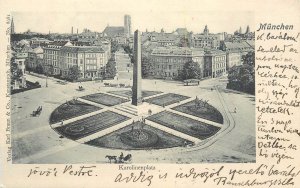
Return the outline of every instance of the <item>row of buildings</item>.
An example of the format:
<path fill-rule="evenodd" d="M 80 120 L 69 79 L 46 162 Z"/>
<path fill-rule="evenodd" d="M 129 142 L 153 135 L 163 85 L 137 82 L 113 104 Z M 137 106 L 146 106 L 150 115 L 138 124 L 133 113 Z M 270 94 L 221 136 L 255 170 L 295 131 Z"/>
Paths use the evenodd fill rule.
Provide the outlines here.
<path fill-rule="evenodd" d="M 152 32 L 148 33 L 143 33 L 144 40 L 142 44 L 143 55 L 149 58 L 148 73 L 151 77 L 157 78 L 172 79 L 177 78 L 185 63 L 189 61 L 193 61 L 198 63 L 202 72 L 202 78 L 211 77 L 217 77 L 226 74 L 227 70 L 234 66 L 238 66 L 242 64 L 242 56 L 255 49 L 254 34 L 250 32 L 249 28 L 248 26 L 245 34 L 239 33 L 239 36 L 235 36 L 235 40 L 229 40 L 234 38 L 232 37 L 228 38 L 228 34 L 224 33 L 219 33 L 215 34 L 209 33 L 208 27 L 206 25 L 202 33 L 198 34 L 193 34 L 192 32 L 188 32 L 185 28 L 178 28 L 174 33 L 166 33 L 162 30 L 160 34 Z"/>
<path fill-rule="evenodd" d="M 109 59 L 111 55 L 110 43 L 103 41 L 102 45 L 96 46 L 75 45 L 69 41 L 56 41 L 43 46 L 44 47 L 39 46 L 33 49 L 29 46 L 25 45 L 21 50 L 14 52 L 15 61 L 20 69 L 25 73 L 25 69 L 33 71 L 37 70 L 37 67 L 42 67 L 43 71 L 49 74 L 54 75 L 59 75 L 62 77 L 66 77 L 70 68 L 74 66 L 78 66 L 82 78 L 89 78 L 102 77 L 104 73 L 104 68 Z"/>
<path fill-rule="evenodd" d="M 200 66 L 203 77 L 217 77 L 226 73 L 229 68 L 242 64 L 242 56 L 254 50 L 254 33 L 247 27 L 246 32 L 242 33 L 241 28 L 232 35 L 224 32 L 220 33 L 210 33 L 206 25 L 202 33 L 195 34 L 189 31 L 185 28 L 178 28 L 174 31 L 170 33 L 166 33 L 162 28 L 160 32 L 143 32 L 141 37 L 142 49 L 142 54 L 150 60 L 147 71 L 150 77 L 170 79 L 176 78 L 186 62 L 191 61 L 197 62 Z M 19 41 L 15 48 L 18 53 L 17 58 L 20 65 L 23 60 L 25 64 L 21 66 L 23 71 L 26 64 L 27 69 L 35 70 L 38 65 L 42 65 L 44 70 L 48 72 L 51 70 L 51 74 L 56 75 L 66 76 L 70 68 L 75 65 L 78 66 L 81 73 L 81 77 L 86 78 L 102 77 L 105 65 L 112 56 L 111 51 L 111 43 L 115 42 L 120 45 L 127 45 L 133 48 L 133 39 L 131 33 L 131 17 L 128 15 L 124 15 L 124 26 L 107 26 L 102 33 L 93 32 L 88 29 L 84 29 L 82 33 L 73 33 L 73 26 L 71 30 L 71 35 L 67 35 L 65 40 L 63 35 L 52 34 L 52 40 L 42 38 L 34 37 L 28 40 L 23 40 Z"/>
<path fill-rule="evenodd" d="M 198 63 L 202 72 L 202 77 L 217 77 L 226 73 L 226 53 L 220 50 L 213 49 L 208 51 L 204 51 L 203 49 L 199 49 L 183 47 L 159 47 L 154 49 L 150 56 L 150 67 L 149 71 L 151 76 L 157 78 L 173 79 L 178 77 L 180 71 L 183 70 L 184 63 L 191 61 Z"/>

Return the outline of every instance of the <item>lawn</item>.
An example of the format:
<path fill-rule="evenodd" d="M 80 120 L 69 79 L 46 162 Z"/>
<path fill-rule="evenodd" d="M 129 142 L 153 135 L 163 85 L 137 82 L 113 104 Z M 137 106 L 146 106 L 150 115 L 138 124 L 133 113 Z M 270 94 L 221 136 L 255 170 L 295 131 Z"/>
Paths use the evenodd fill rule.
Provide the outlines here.
<path fill-rule="evenodd" d="M 164 111 L 157 114 L 155 114 L 147 118 L 147 119 L 160 124 L 167 127 L 178 131 L 191 136 L 201 139 L 205 139 L 210 137 L 220 130 L 220 128 L 202 122 L 186 117 L 170 112 L 166 111 Z"/>
<path fill-rule="evenodd" d="M 223 124 L 223 117 L 221 113 L 215 108 L 207 103 L 204 102 L 199 100 L 199 106 L 196 105 L 196 100 L 194 100 L 189 102 L 172 108 L 174 110 L 188 114 L 201 118 L 205 119 L 218 123 Z"/>
<path fill-rule="evenodd" d="M 102 93 L 95 93 L 97 94 L 93 94 L 81 97 L 83 99 L 84 99 L 100 104 L 108 106 L 112 106 L 126 102 L 130 101 L 127 99 L 122 98 L 106 94 Z"/>
<path fill-rule="evenodd" d="M 118 91 L 111 91 L 107 92 L 110 93 L 121 96 L 126 97 L 131 97 L 132 95 L 132 91 L 130 90 L 122 90 Z M 156 95 L 162 93 L 161 91 L 142 91 L 142 96 L 143 98 L 148 97 L 154 95 Z"/>
<path fill-rule="evenodd" d="M 183 100 L 189 99 L 190 97 L 185 96 L 177 94 L 171 93 L 166 93 L 168 94 L 164 94 L 156 97 L 150 98 L 146 100 L 145 101 L 149 103 L 155 104 L 161 106 L 166 106 L 179 102 Z"/>
<path fill-rule="evenodd" d="M 185 144 L 192 144 L 191 142 L 175 136 L 157 129 L 145 124 L 136 122 L 132 124 L 102 137 L 92 140 L 86 143 L 93 146 L 110 148 L 121 149 L 137 150 L 142 149 L 158 149 L 176 147 L 181 147 Z M 139 132 L 141 130 L 143 131 L 143 136 L 139 139 L 130 137 L 132 135 Z M 133 130 L 131 129 L 133 125 Z M 141 129 L 141 125 L 143 128 Z"/>
<path fill-rule="evenodd" d="M 82 115 L 95 111 L 100 110 L 101 108 L 75 100 L 73 100 L 63 104 L 58 107 L 52 112 L 50 116 L 50 120 L 49 120 L 51 124 L 59 122 L 62 120 L 65 120 Z"/>
<path fill-rule="evenodd" d="M 109 127 L 113 126 L 129 119 L 128 117 L 121 115 L 111 111 L 106 111 L 99 114 L 86 118 L 76 121 L 60 127 L 55 128 L 56 131 L 62 135 L 68 138 L 75 140 L 92 134 L 105 129 Z"/>

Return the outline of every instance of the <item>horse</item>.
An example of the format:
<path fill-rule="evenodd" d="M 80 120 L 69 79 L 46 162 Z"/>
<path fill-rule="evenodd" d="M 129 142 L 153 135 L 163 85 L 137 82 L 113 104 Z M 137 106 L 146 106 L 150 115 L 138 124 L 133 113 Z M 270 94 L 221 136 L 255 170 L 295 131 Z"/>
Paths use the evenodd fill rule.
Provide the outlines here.
<path fill-rule="evenodd" d="M 110 163 L 111 163 L 111 160 L 115 160 L 116 163 L 117 159 L 117 156 L 112 156 L 106 155 L 105 158 L 108 158 Z"/>

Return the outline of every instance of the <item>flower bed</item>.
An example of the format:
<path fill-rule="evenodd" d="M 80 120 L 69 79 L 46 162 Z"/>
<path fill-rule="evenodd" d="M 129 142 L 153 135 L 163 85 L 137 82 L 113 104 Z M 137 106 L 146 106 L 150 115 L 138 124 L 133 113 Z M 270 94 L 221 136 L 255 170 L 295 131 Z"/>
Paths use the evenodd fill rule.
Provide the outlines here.
<path fill-rule="evenodd" d="M 128 117 L 121 115 L 111 111 L 106 111 L 99 114 L 86 118 L 76 121 L 60 127 L 55 128 L 56 131 L 62 135 L 68 138 L 75 140 L 89 135 L 105 129 L 109 127 L 113 126 L 129 119 Z"/>
<path fill-rule="evenodd" d="M 49 120 L 51 124 L 59 122 L 63 120 L 71 119 L 71 118 L 86 114 L 95 111 L 100 110 L 101 108 L 81 102 L 82 101 L 73 100 L 63 104 L 58 107 L 51 113 L 50 120 Z"/>
<path fill-rule="evenodd" d="M 196 100 L 194 100 L 189 102 L 172 108 L 174 110 L 188 114 L 201 118 L 205 119 L 218 123 L 223 124 L 223 117 L 221 113 L 215 108 L 207 103 L 206 103 L 203 101 L 198 100 L 198 105 L 196 104 Z"/>
<path fill-rule="evenodd" d="M 165 111 L 164 111 L 157 114 L 155 114 L 147 118 L 147 119 L 160 124 L 167 127 L 183 133 L 200 139 L 205 139 L 210 137 L 216 133 L 221 129 L 219 128 L 202 122 L 183 116 L 171 112 Z"/>
<path fill-rule="evenodd" d="M 142 123 L 136 122 L 121 129 L 109 134 L 99 138 L 90 141 L 86 143 L 93 146 L 110 148 L 121 149 L 130 149 L 134 150 L 145 149 L 159 149 L 175 147 L 182 147 L 186 144 L 192 144 L 192 142 L 186 140 L 175 136 L 168 133 L 152 127 Z M 143 126 L 142 130 L 144 135 L 138 140 L 138 135 L 131 137 L 141 129 L 141 125 Z M 132 131 L 132 126 L 134 128 Z"/>
<path fill-rule="evenodd" d="M 127 99 L 122 98 L 106 94 L 102 93 L 95 93 L 97 94 L 93 94 L 81 97 L 82 98 L 96 103 L 108 106 L 112 106 L 126 102 L 130 101 Z"/>
<path fill-rule="evenodd" d="M 190 97 L 185 96 L 177 94 L 171 93 L 166 93 L 168 94 L 164 94 L 156 97 L 150 98 L 146 100 L 145 101 L 149 103 L 155 104 L 161 106 L 167 106 L 181 101 L 190 98 Z"/>

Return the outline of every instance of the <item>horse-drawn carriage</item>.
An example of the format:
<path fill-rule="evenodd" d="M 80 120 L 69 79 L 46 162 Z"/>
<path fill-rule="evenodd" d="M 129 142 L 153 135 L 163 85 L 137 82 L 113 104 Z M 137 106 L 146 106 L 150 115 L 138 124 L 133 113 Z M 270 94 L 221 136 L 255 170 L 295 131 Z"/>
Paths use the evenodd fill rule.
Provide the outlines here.
<path fill-rule="evenodd" d="M 41 114 L 42 110 L 42 106 L 40 106 L 36 109 L 38 110 L 33 111 L 31 115 L 34 117 L 39 116 Z"/>
<path fill-rule="evenodd" d="M 121 155 L 119 157 L 115 156 L 106 155 L 105 158 L 108 158 L 110 164 L 112 161 L 113 159 L 114 161 L 114 163 L 126 163 L 131 162 L 132 158 L 132 156 L 133 155 L 129 154 L 124 157 L 123 158 L 123 153 L 121 153 Z"/>
<path fill-rule="evenodd" d="M 82 87 L 84 86 L 79 86 L 78 91 L 84 91 L 86 89 Z"/>

